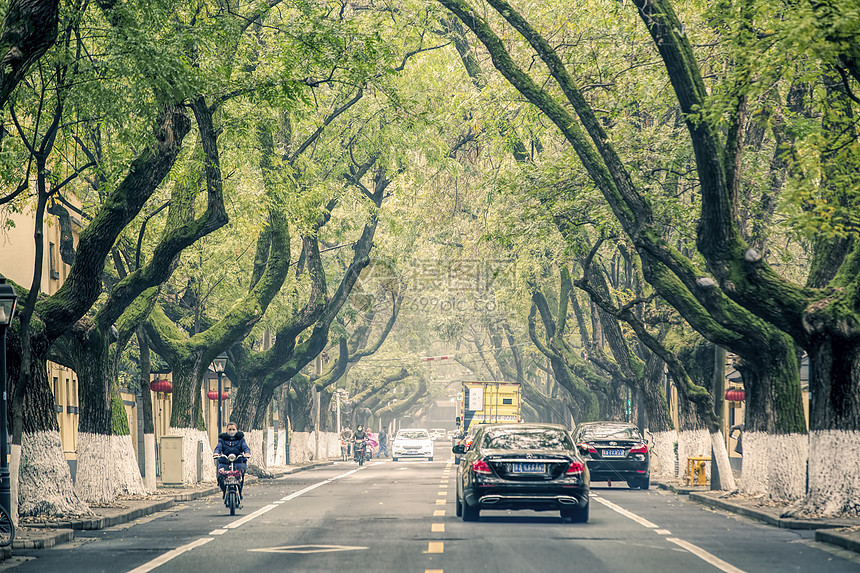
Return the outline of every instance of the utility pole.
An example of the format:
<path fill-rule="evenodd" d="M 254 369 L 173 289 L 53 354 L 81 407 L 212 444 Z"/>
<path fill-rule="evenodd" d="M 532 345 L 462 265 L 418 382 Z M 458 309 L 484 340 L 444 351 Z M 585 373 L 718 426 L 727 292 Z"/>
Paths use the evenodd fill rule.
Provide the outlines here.
<path fill-rule="evenodd" d="M 319 460 L 320 423 L 320 393 L 315 384 L 314 386 L 314 425 L 315 437 L 314 460 Z M 322 361 L 321 356 L 318 355 L 315 360 L 315 373 L 317 378 L 321 375 L 322 365 Z"/>
<path fill-rule="evenodd" d="M 341 432 L 341 412 L 340 393 L 338 389 L 335 390 L 336 408 L 336 430 L 338 437 Z"/>
<path fill-rule="evenodd" d="M 722 430 L 724 423 L 723 408 L 724 404 L 725 384 L 725 349 L 715 344 L 714 351 L 714 369 L 712 385 L 714 411 L 716 415 L 720 429 Z M 711 456 L 711 490 L 716 491 L 721 490 L 721 480 L 714 450 L 712 447 Z"/>

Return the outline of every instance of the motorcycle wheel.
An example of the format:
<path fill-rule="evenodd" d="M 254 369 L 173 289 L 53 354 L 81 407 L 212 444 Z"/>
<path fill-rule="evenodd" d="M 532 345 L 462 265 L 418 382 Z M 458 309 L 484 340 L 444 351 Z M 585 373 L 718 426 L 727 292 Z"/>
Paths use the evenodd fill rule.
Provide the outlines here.
<path fill-rule="evenodd" d="M 238 504 L 237 500 L 238 496 L 237 492 L 231 490 L 228 494 L 228 505 L 230 512 L 231 516 L 235 515 L 236 507 Z"/>

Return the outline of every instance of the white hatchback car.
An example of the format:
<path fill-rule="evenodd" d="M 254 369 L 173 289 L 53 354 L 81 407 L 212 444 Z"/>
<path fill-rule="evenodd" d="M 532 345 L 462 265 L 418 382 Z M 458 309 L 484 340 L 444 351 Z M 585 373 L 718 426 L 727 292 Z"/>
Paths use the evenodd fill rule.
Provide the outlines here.
<path fill-rule="evenodd" d="M 400 429 L 395 436 L 392 447 L 392 460 L 396 462 L 400 459 L 405 458 L 427 458 L 429 462 L 433 460 L 434 447 L 427 429 Z"/>

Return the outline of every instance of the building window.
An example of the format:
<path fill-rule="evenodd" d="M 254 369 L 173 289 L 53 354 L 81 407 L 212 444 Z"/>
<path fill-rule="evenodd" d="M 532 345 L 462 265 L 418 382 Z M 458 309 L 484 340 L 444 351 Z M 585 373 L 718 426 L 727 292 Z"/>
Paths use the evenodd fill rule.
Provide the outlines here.
<path fill-rule="evenodd" d="M 49 242 L 49 251 L 50 279 L 59 279 L 60 277 L 57 267 L 55 251 L 56 251 L 56 246 L 53 242 Z"/>

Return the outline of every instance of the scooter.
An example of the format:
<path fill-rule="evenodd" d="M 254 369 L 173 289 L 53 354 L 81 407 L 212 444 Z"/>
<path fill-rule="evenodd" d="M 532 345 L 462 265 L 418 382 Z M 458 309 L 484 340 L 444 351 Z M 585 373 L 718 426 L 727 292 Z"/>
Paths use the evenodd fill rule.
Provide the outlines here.
<path fill-rule="evenodd" d="M 235 515 L 236 508 L 240 506 L 241 500 L 240 489 L 240 485 L 243 481 L 243 474 L 242 470 L 234 469 L 234 464 L 237 463 L 247 462 L 247 457 L 243 455 L 230 454 L 226 456 L 222 454 L 219 458 L 219 464 L 225 465 L 229 462 L 229 469 L 219 468 L 219 473 L 225 485 L 225 490 L 224 499 L 225 505 L 230 511 L 230 516 Z"/>
<path fill-rule="evenodd" d="M 368 444 L 366 440 L 361 440 L 354 443 L 355 461 L 358 462 L 359 466 L 363 466 L 364 462 L 371 456 L 368 450 Z"/>

